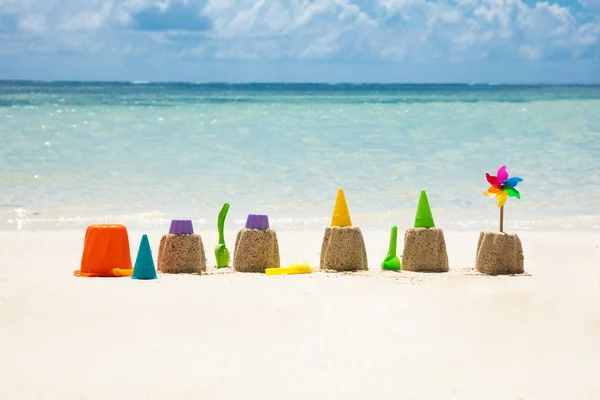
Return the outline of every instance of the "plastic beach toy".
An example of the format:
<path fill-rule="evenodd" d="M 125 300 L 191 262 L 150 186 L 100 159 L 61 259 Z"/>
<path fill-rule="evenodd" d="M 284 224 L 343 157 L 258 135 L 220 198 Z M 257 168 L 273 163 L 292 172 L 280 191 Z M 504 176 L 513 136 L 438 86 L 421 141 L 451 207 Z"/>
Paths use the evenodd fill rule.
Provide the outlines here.
<path fill-rule="evenodd" d="M 246 223 L 245 228 L 250 229 L 257 229 L 264 230 L 269 229 L 269 224 L 268 215 L 260 214 L 249 214 L 247 218 L 247 222 Z"/>
<path fill-rule="evenodd" d="M 396 252 L 397 244 L 397 226 L 393 226 L 391 230 L 389 249 L 387 255 L 382 264 L 382 269 L 386 270 L 401 271 L 401 264 L 400 260 L 397 256 Z"/>
<path fill-rule="evenodd" d="M 84 242 L 84 248 L 81 263 L 81 269 L 73 272 L 75 276 L 86 277 L 112 277 L 131 276 L 133 272 L 131 260 L 129 242 L 127 230 L 125 226 L 117 224 L 101 224 L 97 225 L 90 225 L 86 230 Z"/>
<path fill-rule="evenodd" d="M 158 279 L 154 263 L 148 238 L 145 233 L 142 237 L 138 251 L 135 264 L 133 270 L 132 279 L 141 280 L 147 280 Z"/>
<path fill-rule="evenodd" d="M 420 196 L 417 211 L 415 218 L 414 224 L 414 228 L 434 228 L 435 226 L 432 214 L 426 193 L 423 189 L 420 194 Z"/>
<path fill-rule="evenodd" d="M 492 176 L 486 173 L 486 178 L 491 187 L 485 192 L 483 194 L 491 198 L 496 197 L 500 211 L 500 232 L 503 232 L 503 226 L 504 206 L 509 196 L 520 199 L 520 194 L 516 187 L 518 183 L 523 181 L 523 178 L 515 177 L 509 178 L 509 175 L 506 170 L 506 166 L 502 166 L 497 172 L 497 176 Z"/>
<path fill-rule="evenodd" d="M 194 232 L 192 222 L 191 220 L 172 220 L 171 223 L 169 231 L 170 234 L 193 234 Z"/>
<path fill-rule="evenodd" d="M 331 225 L 333 227 L 347 227 L 352 226 L 352 223 L 348 207 L 343 189 L 339 188 L 337 194 L 334 209 L 332 216 Z"/>
<path fill-rule="evenodd" d="M 305 262 L 294 262 L 289 267 L 275 268 L 267 268 L 264 272 L 268 275 L 276 275 L 289 274 L 287 275 L 296 274 L 308 274 L 312 273 L 312 268 Z"/>
<path fill-rule="evenodd" d="M 229 266 L 230 258 L 230 254 L 225 244 L 224 237 L 224 222 L 230 206 L 228 203 L 225 203 L 222 208 L 218 216 L 218 228 L 219 240 L 218 244 L 215 248 L 216 266 L 218 268 L 223 268 Z"/>

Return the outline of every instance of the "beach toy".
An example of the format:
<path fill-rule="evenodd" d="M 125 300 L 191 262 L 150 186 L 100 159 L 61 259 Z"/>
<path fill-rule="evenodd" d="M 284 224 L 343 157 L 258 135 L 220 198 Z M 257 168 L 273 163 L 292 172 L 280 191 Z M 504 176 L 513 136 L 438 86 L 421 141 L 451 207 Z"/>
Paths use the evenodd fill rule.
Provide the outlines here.
<path fill-rule="evenodd" d="M 500 227 L 499 231 L 486 231 L 480 232 L 476 256 L 476 269 L 484 274 L 495 275 L 520 274 L 524 273 L 524 258 L 522 244 L 517 234 L 504 232 L 504 206 L 509 196 L 520 199 L 520 194 L 516 187 L 518 183 L 523 181 L 523 178 L 515 177 L 510 178 L 506 170 L 506 166 L 502 166 L 497 172 L 497 176 L 492 176 L 486 173 L 486 179 L 491 186 L 483 195 L 497 199 L 497 204 L 500 209 Z"/>
<path fill-rule="evenodd" d="M 249 229 L 260 229 L 262 230 L 269 229 L 269 222 L 268 217 L 267 215 L 257 214 L 249 214 L 247 218 L 246 224 L 245 227 Z"/>
<path fill-rule="evenodd" d="M 172 234 L 193 234 L 194 232 L 192 222 L 191 220 L 172 220 L 170 226 L 169 233 Z"/>
<path fill-rule="evenodd" d="M 520 200 L 520 194 L 516 187 L 518 183 L 523 181 L 523 178 L 515 177 L 509 178 L 509 175 L 506 170 L 506 166 L 502 166 L 497 172 L 497 176 L 492 176 L 486 173 L 486 178 L 491 187 L 485 192 L 483 194 L 489 197 L 496 198 L 500 209 L 500 232 L 503 232 L 503 228 L 504 206 L 508 197 L 515 197 Z"/>
<path fill-rule="evenodd" d="M 86 277 L 114 277 L 131 276 L 133 272 L 131 260 L 128 233 L 125 226 L 117 224 L 99 224 L 87 226 L 84 242 L 84 248 L 81 263 L 81 269 L 73 272 L 75 276 Z"/>
<path fill-rule="evenodd" d="M 305 262 L 298 262 L 292 263 L 289 267 L 279 268 L 267 268 L 264 272 L 268 275 L 276 275 L 289 274 L 287 275 L 296 274 L 308 274 L 312 273 L 312 268 Z"/>
<path fill-rule="evenodd" d="M 339 188 L 337 194 L 334 209 L 331 220 L 331 226 L 342 227 L 348 227 L 352 226 L 352 223 L 344 192 L 343 189 Z"/>
<path fill-rule="evenodd" d="M 397 226 L 393 226 L 391 230 L 389 249 L 387 255 L 382 264 L 382 269 L 384 270 L 401 271 L 401 264 L 400 260 L 397 256 L 396 252 L 397 242 Z"/>
<path fill-rule="evenodd" d="M 443 230 L 435 226 L 426 192 L 423 189 L 420 194 L 418 205 L 413 228 L 408 228 L 405 233 L 402 260 L 402 270 L 421 272 L 447 272 L 449 268 L 448 258 Z"/>
<path fill-rule="evenodd" d="M 234 269 L 241 272 L 258 272 L 263 273 L 267 269 L 280 268 L 280 258 L 278 240 L 275 230 L 269 227 L 268 215 L 259 214 L 248 214 L 247 221 L 245 227 L 238 232 L 234 249 L 233 266 Z"/>
<path fill-rule="evenodd" d="M 225 219 L 230 206 L 228 203 L 225 203 L 222 208 L 219 214 L 217 227 L 218 227 L 219 240 L 218 244 L 215 249 L 216 267 L 221 268 L 228 267 L 230 260 L 230 255 L 229 251 L 226 247 L 224 239 L 224 234 L 223 232 Z"/>
<path fill-rule="evenodd" d="M 326 228 L 325 231 L 321 249 L 320 262 L 320 268 L 324 270 L 343 271 L 352 271 L 367 270 L 368 266 L 366 250 L 362 233 L 359 227 L 352 226 L 351 218 L 343 190 L 339 188 L 337 194 L 331 221 L 331 226 Z"/>
<path fill-rule="evenodd" d="M 426 192 L 422 189 L 420 196 L 414 223 L 414 228 L 434 228 L 435 226 L 432 214 Z"/>
<path fill-rule="evenodd" d="M 158 253 L 157 270 L 163 273 L 200 273 L 206 270 L 206 261 L 205 252 L 201 235 L 193 233 L 192 220 L 172 220 L 169 233 L 162 236 L 159 247 Z"/>
<path fill-rule="evenodd" d="M 132 279 L 141 280 L 148 280 L 157 279 L 157 274 L 155 269 L 155 265 L 153 260 L 150 246 L 148 238 L 145 233 L 142 237 L 138 251 L 132 275 Z"/>

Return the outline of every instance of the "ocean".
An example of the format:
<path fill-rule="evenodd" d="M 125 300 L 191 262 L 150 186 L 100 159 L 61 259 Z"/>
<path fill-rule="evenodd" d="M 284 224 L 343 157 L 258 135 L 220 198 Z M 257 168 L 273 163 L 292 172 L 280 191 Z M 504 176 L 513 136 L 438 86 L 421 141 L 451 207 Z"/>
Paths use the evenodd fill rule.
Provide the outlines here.
<path fill-rule="evenodd" d="M 505 210 L 505 229 L 600 229 L 600 86 L 420 85 L 233 84 L 81 82 L 30 82 L 0 81 L 0 229 L 78 229 L 97 222 L 123 223 L 134 228 L 167 228 L 171 219 L 193 219 L 196 230 L 216 230 L 216 217 L 223 203 L 230 202 L 229 227 L 242 226 L 248 213 L 267 213 L 274 229 L 320 229 L 328 225 L 338 188 L 344 189 L 354 224 L 372 230 L 398 225 L 401 231 L 412 224 L 421 189 L 426 190 L 436 224 L 448 230 L 497 229 L 499 212 L 496 201 L 481 194 L 489 187 L 484 173 L 494 174 L 504 164 L 510 175 L 525 179 L 518 185 L 522 199 L 509 198 Z"/>

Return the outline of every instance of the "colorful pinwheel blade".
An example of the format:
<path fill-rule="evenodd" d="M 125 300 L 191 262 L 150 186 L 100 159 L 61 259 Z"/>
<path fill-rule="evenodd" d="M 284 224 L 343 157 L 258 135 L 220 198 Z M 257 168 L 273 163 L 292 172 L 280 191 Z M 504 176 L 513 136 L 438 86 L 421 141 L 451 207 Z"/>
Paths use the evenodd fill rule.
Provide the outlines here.
<path fill-rule="evenodd" d="M 506 202 L 508 195 L 508 193 L 505 189 L 498 194 L 497 195 L 496 197 L 498 201 L 498 207 L 502 207 Z"/>
<path fill-rule="evenodd" d="M 497 178 L 498 182 L 503 182 L 508 179 L 509 176 L 506 170 L 506 166 L 503 166 L 498 170 L 497 174 Z"/>
<path fill-rule="evenodd" d="M 509 187 L 515 188 L 516 187 L 518 183 L 523 181 L 523 179 L 518 177 L 513 177 L 504 181 L 503 183 Z"/>
<path fill-rule="evenodd" d="M 490 187 L 487 192 L 483 192 L 483 194 L 489 197 L 495 197 L 500 191 L 499 189 L 492 187 Z"/>
<path fill-rule="evenodd" d="M 518 190 L 513 187 L 508 186 L 507 189 L 508 196 L 513 197 L 517 197 L 515 198 L 520 199 L 520 194 Z"/>
<path fill-rule="evenodd" d="M 487 173 L 486 174 L 486 178 L 489 184 L 493 186 L 492 187 L 496 188 L 500 185 L 496 176 L 492 176 Z"/>

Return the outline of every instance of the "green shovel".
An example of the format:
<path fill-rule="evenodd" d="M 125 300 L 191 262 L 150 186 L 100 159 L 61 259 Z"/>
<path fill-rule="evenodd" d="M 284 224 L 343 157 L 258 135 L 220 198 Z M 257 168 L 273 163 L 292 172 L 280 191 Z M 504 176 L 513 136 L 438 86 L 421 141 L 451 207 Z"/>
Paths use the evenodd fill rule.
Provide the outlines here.
<path fill-rule="evenodd" d="M 225 203 L 222 208 L 219 214 L 218 219 L 218 223 L 219 243 L 215 249 L 215 255 L 217 264 L 216 267 L 221 268 L 228 267 L 230 259 L 230 254 L 228 250 L 225 245 L 224 236 L 223 232 L 225 219 L 230 206 L 228 203 Z"/>
<path fill-rule="evenodd" d="M 382 269 L 386 270 L 401 271 L 401 263 L 399 259 L 396 254 L 397 240 L 397 226 L 392 226 L 391 232 L 390 243 L 388 253 L 382 264 Z"/>

